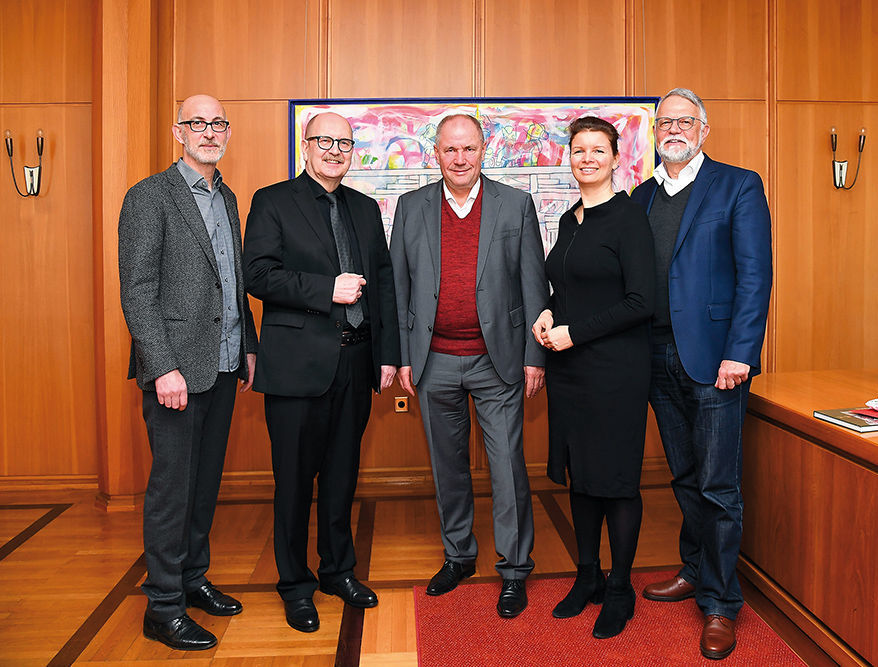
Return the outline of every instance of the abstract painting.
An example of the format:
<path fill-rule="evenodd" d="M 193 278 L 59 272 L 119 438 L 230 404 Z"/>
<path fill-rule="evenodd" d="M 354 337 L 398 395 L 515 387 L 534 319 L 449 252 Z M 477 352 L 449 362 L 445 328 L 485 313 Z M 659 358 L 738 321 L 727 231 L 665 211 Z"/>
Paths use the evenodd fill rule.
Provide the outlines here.
<path fill-rule="evenodd" d="M 351 124 L 355 142 L 351 167 L 344 180 L 345 184 L 374 198 L 379 204 L 386 234 L 389 240 L 397 198 L 402 194 L 437 180 L 441 177 L 433 148 L 437 126 L 442 117 L 455 113 L 469 113 L 481 122 L 487 144 L 483 165 L 484 175 L 501 182 L 530 192 L 534 198 L 546 252 L 555 241 L 559 217 L 579 198 L 578 187 L 570 172 L 567 126 L 580 116 L 593 115 L 611 122 L 619 132 L 620 165 L 614 174 L 614 189 L 629 191 L 650 177 L 656 164 L 655 144 L 651 130 L 658 98 L 615 98 L 372 100 L 290 100 L 290 177 L 297 175 L 304 167 L 301 150 L 304 129 L 310 117 L 325 111 L 333 111 L 347 118 Z"/>

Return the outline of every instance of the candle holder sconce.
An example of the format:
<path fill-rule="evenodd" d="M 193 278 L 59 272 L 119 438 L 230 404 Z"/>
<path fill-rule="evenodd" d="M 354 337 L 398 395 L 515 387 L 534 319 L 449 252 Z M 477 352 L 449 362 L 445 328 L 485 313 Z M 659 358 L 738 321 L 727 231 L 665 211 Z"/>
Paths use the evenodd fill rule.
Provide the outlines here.
<path fill-rule="evenodd" d="M 23 197 L 38 196 L 40 191 L 41 179 L 42 156 L 44 147 L 44 135 L 41 129 L 37 130 L 37 140 L 38 166 L 23 166 L 24 174 L 24 178 L 25 192 L 22 192 L 18 185 L 13 164 L 13 141 L 11 132 L 7 129 L 5 132 L 5 140 L 6 150 L 9 158 L 10 168 L 14 185 L 18 194 Z"/>

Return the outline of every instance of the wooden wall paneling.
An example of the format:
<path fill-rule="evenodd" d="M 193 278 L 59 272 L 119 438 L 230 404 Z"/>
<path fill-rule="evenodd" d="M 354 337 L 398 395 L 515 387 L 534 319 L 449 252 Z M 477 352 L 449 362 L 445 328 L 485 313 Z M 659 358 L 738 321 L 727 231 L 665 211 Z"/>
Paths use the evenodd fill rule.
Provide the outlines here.
<path fill-rule="evenodd" d="M 878 582 L 878 570 L 874 567 L 878 554 L 878 544 L 869 528 L 878 509 L 878 471 L 861 466 L 795 435 L 759 419 L 749 418 L 745 426 L 744 483 L 744 535 L 742 553 L 776 579 L 777 583 L 835 631 L 846 642 L 870 662 L 878 658 L 878 636 L 876 632 L 874 590 Z"/>
<path fill-rule="evenodd" d="M 236 194 L 242 223 L 245 224 L 253 194 L 258 189 L 288 178 L 288 129 L 289 109 L 287 99 L 276 101 L 222 101 L 231 125 L 231 135 L 226 153 L 218 165 L 224 179 Z M 174 156 L 175 161 L 181 154 L 182 148 L 177 144 Z"/>
<path fill-rule="evenodd" d="M 88 102 L 92 100 L 91 80 L 92 0 L 41 0 L 37 2 L 25 2 L 18 0 L 0 0 L 0 103 L 31 103 Z"/>
<path fill-rule="evenodd" d="M 94 135 L 93 151 L 95 176 L 93 237 L 95 264 L 94 287 L 95 298 L 97 399 L 98 425 L 96 429 L 100 461 L 98 506 L 108 510 L 130 509 L 139 501 L 145 488 L 150 462 L 145 429 L 141 415 L 141 396 L 134 382 L 127 379 L 130 338 L 122 313 L 119 298 L 118 251 L 118 216 L 124 196 L 129 187 L 154 172 L 154 146 L 157 140 L 155 123 L 143 120 L 157 117 L 157 68 L 159 61 L 155 38 L 159 16 L 159 5 L 153 0 L 128 0 L 122 3 L 106 0 L 96 7 Z"/>
<path fill-rule="evenodd" d="M 363 438 L 361 452 L 361 470 L 374 471 L 396 468 L 403 474 L 409 473 L 419 475 L 430 471 L 430 459 L 417 396 L 409 397 L 396 381 L 391 387 L 380 395 L 373 394 L 372 411 L 369 424 Z M 402 413 L 395 412 L 395 397 L 408 397 L 408 412 Z"/>
<path fill-rule="evenodd" d="M 42 127 L 45 137 L 40 197 L 22 198 L 15 192 L 7 163 L 0 174 L 0 208 L 3 212 L 3 241 L 0 245 L 0 309 L 4 314 L 0 334 L 0 367 L 3 379 L 0 397 L 0 475 L 96 474 L 94 379 L 91 221 L 91 174 L 90 170 L 91 108 L 89 104 L 70 105 L 28 105 L 0 106 L 0 130 L 10 128 L 14 138 L 16 178 L 23 189 L 23 164 L 37 165 L 36 130 Z"/>
<path fill-rule="evenodd" d="M 321 31 L 320 0 L 260 0 L 254 3 L 243 3 L 236 0 L 217 0 L 206 5 L 198 0 L 176 0 L 175 61 L 176 82 L 175 97 L 180 100 L 197 93 L 206 93 L 225 100 L 256 100 L 318 97 L 319 47 Z M 359 30 L 355 27 L 350 42 L 362 48 Z M 353 10 L 354 16 L 364 11 L 359 3 Z"/>
<path fill-rule="evenodd" d="M 329 81 L 327 96 L 361 98 L 473 96 L 479 94 L 479 83 L 476 76 L 476 60 L 479 55 L 474 46 L 479 27 L 475 19 L 476 0 L 423 0 L 416 2 L 404 0 L 329 0 L 329 36 L 327 50 Z"/>
<path fill-rule="evenodd" d="M 861 126 L 878 128 L 878 105 L 779 103 L 778 110 L 776 244 L 775 294 L 777 313 L 776 369 L 782 371 L 875 367 L 875 361 L 867 350 L 874 344 L 878 321 L 878 300 L 874 294 L 875 258 L 878 247 L 878 229 L 873 223 L 878 197 L 874 183 L 878 169 L 878 151 L 867 140 L 858 182 L 851 191 L 837 190 L 833 187 L 829 130 L 834 124 L 838 129 L 838 158 L 849 160 L 849 185 L 856 167 L 857 134 Z"/>
<path fill-rule="evenodd" d="M 675 87 L 688 87 L 704 98 L 717 99 L 765 99 L 767 94 L 768 66 L 767 48 L 768 0 L 720 0 L 710 3 L 699 0 L 645 0 L 634 4 L 635 20 L 642 23 L 634 43 L 637 64 L 634 71 L 637 84 L 635 88 L 640 94 L 660 96 Z"/>
<path fill-rule="evenodd" d="M 223 102 L 231 125 L 231 135 L 226 153 L 219 166 L 225 181 L 236 194 L 242 225 L 242 232 L 246 234 L 246 221 L 253 193 L 258 189 L 287 178 L 288 148 L 288 104 L 286 100 L 267 102 Z M 271 471 L 270 446 L 265 421 L 262 395 L 253 392 L 238 395 L 230 434 L 225 471 Z M 259 328 L 262 309 L 261 301 L 251 298 L 250 303 Z M 177 144 L 175 159 L 181 152 Z"/>
<path fill-rule="evenodd" d="M 777 56 L 778 78 L 778 100 L 804 100 L 875 101 L 878 97 L 878 42 L 874 39 L 878 29 L 878 5 L 872 0 L 847 0 L 843 2 L 825 2 L 821 0 L 776 0 L 778 23 Z"/>
<path fill-rule="evenodd" d="M 768 195 L 769 181 L 768 155 L 769 147 L 767 105 L 761 101 L 755 102 L 708 99 L 704 100 L 707 110 L 710 133 L 704 144 L 704 151 L 713 159 L 756 171 L 761 175 Z"/>
<path fill-rule="evenodd" d="M 626 70 L 625 0 L 597 3 L 581 0 L 574 1 L 552 0 L 536 3 L 529 0 L 485 0 L 484 47 L 485 95 L 506 97 L 521 96 L 620 96 L 625 94 Z"/>
<path fill-rule="evenodd" d="M 544 388 L 537 396 L 530 399 L 526 398 L 524 404 L 524 449 L 525 459 L 528 464 L 545 463 L 548 459 L 548 426 L 546 389 Z"/>

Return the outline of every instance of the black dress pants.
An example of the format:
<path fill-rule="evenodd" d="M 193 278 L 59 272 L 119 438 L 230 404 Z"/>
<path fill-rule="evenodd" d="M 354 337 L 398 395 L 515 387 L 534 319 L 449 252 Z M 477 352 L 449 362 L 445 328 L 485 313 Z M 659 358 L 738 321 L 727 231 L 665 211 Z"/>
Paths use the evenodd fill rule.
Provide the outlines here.
<path fill-rule="evenodd" d="M 274 547 L 279 579 L 277 589 L 282 599 L 287 601 L 311 597 L 317 586 L 317 579 L 309 569 L 307 561 L 308 527 L 315 476 L 318 482 L 317 505 L 317 549 L 320 559 L 318 574 L 321 581 L 329 583 L 351 576 L 356 562 L 351 527 L 351 509 L 358 475 L 361 438 L 367 424 L 371 408 L 371 383 L 373 375 L 370 342 L 341 347 L 335 378 L 327 392 L 319 397 L 289 397 L 265 394 L 266 421 L 271 441 L 272 461 L 275 484 L 274 511 Z"/>
<path fill-rule="evenodd" d="M 158 402 L 156 392 L 143 391 L 143 413 L 153 458 L 143 509 L 143 531 L 147 576 L 142 588 L 148 599 L 147 614 L 160 623 L 185 614 L 185 592 L 197 589 L 207 581 L 205 574 L 210 564 L 209 533 L 214 515 L 235 399 L 237 373 L 219 373 L 213 387 L 206 392 L 189 394 L 187 408 L 182 411 L 167 408 Z"/>

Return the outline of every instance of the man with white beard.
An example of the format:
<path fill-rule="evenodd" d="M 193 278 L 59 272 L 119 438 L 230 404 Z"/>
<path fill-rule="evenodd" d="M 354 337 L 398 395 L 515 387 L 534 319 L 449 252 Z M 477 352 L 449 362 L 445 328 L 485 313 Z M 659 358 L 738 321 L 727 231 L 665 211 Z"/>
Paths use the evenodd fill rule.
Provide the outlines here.
<path fill-rule="evenodd" d="M 710 131 L 703 101 L 689 89 L 674 88 L 659 101 L 654 128 L 657 149 L 662 161 L 651 179 L 634 190 L 631 197 L 646 207 L 655 242 L 657 278 L 652 378 L 650 398 L 673 479 L 672 486 L 683 516 L 680 538 L 681 570 L 672 579 L 647 586 L 642 594 L 648 599 L 673 603 L 694 596 L 705 618 L 700 647 L 704 657 L 721 660 L 735 649 L 735 619 L 743 601 L 735 570 L 742 533 L 742 429 L 751 378 L 760 372 L 760 354 L 764 337 L 772 279 L 770 217 L 761 179 L 757 173 L 711 160 L 700 150 Z"/>

